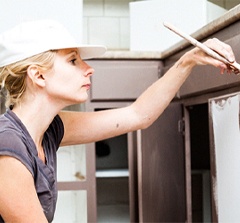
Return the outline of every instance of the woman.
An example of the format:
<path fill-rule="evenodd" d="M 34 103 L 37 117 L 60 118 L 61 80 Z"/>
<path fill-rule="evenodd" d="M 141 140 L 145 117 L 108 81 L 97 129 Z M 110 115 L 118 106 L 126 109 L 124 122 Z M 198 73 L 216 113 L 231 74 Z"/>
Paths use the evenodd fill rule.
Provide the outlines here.
<path fill-rule="evenodd" d="M 6 105 L 8 109 L 0 118 L 0 222 L 51 222 L 54 215 L 57 194 L 56 187 L 56 152 L 59 146 L 89 143 L 140 129 L 147 128 L 157 119 L 168 105 L 180 87 L 189 75 L 194 66 L 209 64 L 221 69 L 221 73 L 229 68 L 221 62 L 210 57 L 196 47 L 182 56 L 165 75 L 153 84 L 130 106 L 118 109 L 95 112 L 75 112 L 61 111 L 64 107 L 74 104 L 86 102 L 88 95 L 88 91 L 91 85 L 90 78 L 95 71 L 83 59 L 99 56 L 105 52 L 105 48 L 100 46 L 82 46 L 76 43 L 65 29 L 55 21 L 37 21 L 25 23 L 0 35 L 0 83 L 2 91 L 7 92 Z M 216 39 L 210 39 L 205 44 L 232 62 L 236 61 L 230 46 Z"/>

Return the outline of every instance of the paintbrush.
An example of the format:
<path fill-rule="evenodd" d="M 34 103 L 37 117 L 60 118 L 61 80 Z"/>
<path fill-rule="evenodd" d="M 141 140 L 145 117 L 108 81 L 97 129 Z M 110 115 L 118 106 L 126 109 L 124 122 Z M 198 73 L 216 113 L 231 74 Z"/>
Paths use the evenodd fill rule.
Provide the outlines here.
<path fill-rule="evenodd" d="M 214 51 L 202 43 L 198 41 L 191 36 L 185 33 L 176 27 L 169 23 L 165 22 L 164 21 L 163 25 L 170 30 L 174 32 L 178 35 L 182 37 L 188 41 L 193 45 L 199 48 L 205 52 L 205 53 L 214 58 L 226 64 L 235 74 L 239 74 L 240 72 L 240 64 L 239 64 L 236 62 L 230 62 L 225 58 Z"/>

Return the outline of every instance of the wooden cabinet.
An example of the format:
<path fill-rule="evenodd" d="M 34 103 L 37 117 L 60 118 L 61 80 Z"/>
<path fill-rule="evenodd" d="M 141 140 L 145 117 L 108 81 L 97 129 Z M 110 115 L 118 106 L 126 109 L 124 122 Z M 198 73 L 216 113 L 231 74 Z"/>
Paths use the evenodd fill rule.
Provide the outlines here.
<path fill-rule="evenodd" d="M 239 82 L 239 76 L 232 74 L 220 74 L 220 70 L 216 68 L 208 66 L 194 68 L 191 75 L 183 85 L 178 94 L 179 98 L 178 101 L 183 105 L 185 128 L 185 155 L 186 177 L 186 194 L 187 216 L 187 222 L 204 222 L 239 221 L 238 212 L 233 208 L 220 208 L 220 205 L 226 205 L 227 202 L 219 201 L 220 197 L 225 195 L 222 192 L 222 182 L 230 182 L 223 180 L 224 174 L 229 173 L 228 177 L 233 177 L 234 171 L 225 166 L 225 161 L 231 164 L 236 163 L 236 157 L 231 157 L 233 148 L 231 145 L 232 140 L 228 141 L 224 153 L 226 157 L 221 156 L 222 162 L 218 162 L 218 167 L 216 164 L 216 154 L 220 151 L 215 151 L 217 147 L 214 140 L 210 102 L 218 99 L 221 100 L 230 94 L 236 94 L 240 91 Z M 235 53 L 236 59 L 239 63 L 240 59 L 240 53 L 237 49 L 239 44 L 240 37 L 239 32 L 240 22 L 238 21 L 216 32 L 206 38 L 216 37 L 231 45 Z M 229 112 L 229 116 L 218 120 L 216 129 L 220 132 L 224 132 L 223 124 L 229 121 L 233 116 Z M 169 66 L 179 58 L 187 49 L 183 50 L 168 58 L 163 62 Z M 231 185 L 234 189 L 239 183 L 232 178 Z M 234 197 L 230 203 L 239 202 Z M 229 130 L 225 135 L 230 135 L 234 134 Z M 216 173 L 220 174 L 217 178 Z"/>
<path fill-rule="evenodd" d="M 159 119 L 149 128 L 142 131 L 132 132 L 122 136 L 87 145 L 87 150 L 96 151 L 96 198 L 97 204 L 96 209 L 98 222 L 110 221 L 115 222 L 183 222 L 186 218 L 186 210 L 185 171 L 183 137 L 182 133 L 179 129 L 179 122 L 182 118 L 182 111 L 180 103 L 172 103 Z M 103 60 L 101 61 L 89 61 L 91 65 L 95 68 L 95 73 L 92 78 L 92 87 L 90 95 L 90 99 L 86 104 L 86 110 L 93 111 L 115 108 L 129 105 L 150 85 L 159 78 L 163 64 L 159 61 L 115 61 Z M 102 152 L 98 152 L 99 147 L 102 147 Z M 95 212 L 92 207 L 91 212 Z M 171 137 L 175 139 L 170 141 Z"/>
<path fill-rule="evenodd" d="M 240 91 L 238 76 L 225 74 L 220 76 L 218 69 L 207 66 L 202 66 L 194 69 L 191 75 L 183 85 L 170 105 L 153 125 L 147 129 L 129 133 L 118 138 L 114 138 L 101 142 L 86 144 L 87 182 L 83 182 L 81 187 L 74 187 L 87 189 L 87 202 L 88 222 L 122 222 L 204 222 L 219 221 L 219 214 L 216 203 L 212 198 L 216 195 L 214 189 L 216 167 L 214 159 L 213 142 L 210 136 L 211 130 L 209 126 L 209 99 Z M 115 108 L 126 106 L 133 102 L 149 85 L 155 81 L 189 48 L 185 48 L 162 61 L 152 60 L 92 60 L 87 62 L 95 68 L 95 73 L 92 77 L 92 87 L 89 99 L 85 106 L 85 110 L 92 111 Z M 216 37 L 230 44 L 236 50 L 240 40 L 239 30 L 240 22 L 237 22 L 208 37 Z M 236 51 L 236 59 L 240 62 L 240 52 Z M 101 152 L 97 151 L 99 147 L 103 148 Z M 100 160 L 104 160 L 104 165 Z"/>
<path fill-rule="evenodd" d="M 240 91 L 239 77 L 235 75 L 224 74 L 220 76 L 220 71 L 216 68 L 208 66 L 202 66 L 194 69 L 191 75 L 179 90 L 178 95 L 161 116 L 151 127 L 145 130 L 129 133 L 127 137 L 128 151 L 128 169 L 129 199 L 129 216 L 131 222 L 200 222 L 217 220 L 219 214 L 216 208 L 216 202 L 212 200 L 213 194 L 214 163 L 213 159 L 212 142 L 209 132 L 209 109 L 208 100 L 215 97 Z M 137 72 L 144 70 L 140 65 L 134 67 L 132 64 L 142 62 L 130 61 L 93 61 L 97 66 L 109 67 L 106 72 L 110 71 L 111 74 L 105 74 L 103 69 L 97 78 L 93 82 L 92 94 L 87 107 L 93 110 L 96 108 L 107 108 L 124 106 L 133 101 L 146 87 L 141 85 L 148 78 L 154 77 L 150 81 L 155 81 L 154 76 L 158 77 L 168 69 L 187 49 L 183 49 L 171 57 L 164 60 L 165 68 L 161 64 L 160 68 L 154 65 L 157 61 L 147 61 L 151 64 L 144 62 L 146 66 L 153 67 L 153 75 L 146 76 L 142 73 L 142 77 L 138 79 L 137 94 L 131 88 L 127 87 L 121 95 L 120 88 L 125 86 L 125 80 L 129 85 L 127 71 L 131 74 Z M 234 48 L 239 44 L 240 36 L 235 29 L 239 30 L 240 21 L 212 35 L 223 40 Z M 103 81 L 106 76 L 110 82 L 115 84 L 111 85 L 112 94 L 107 90 L 103 89 L 104 83 L 110 83 Z M 116 81 L 113 70 L 115 66 L 117 71 L 116 79 L 122 81 Z M 236 51 L 236 59 L 240 62 L 240 53 Z M 95 78 L 98 74 L 98 69 L 96 69 Z M 115 89 L 114 86 L 120 84 Z"/>
<path fill-rule="evenodd" d="M 138 178 L 137 165 L 138 161 L 136 133 L 130 133 L 121 136 L 94 143 L 88 144 L 86 149 L 96 152 L 94 159 L 96 166 L 96 208 L 91 210 L 96 217 L 96 221 L 101 222 L 136 222 L 139 220 L 138 183 Z M 126 106 L 133 102 L 146 88 L 159 78 L 162 65 L 161 61 L 135 61 L 103 60 L 101 61 L 89 61 L 89 63 L 95 69 L 95 73 L 92 77 L 92 85 L 89 100 L 86 104 L 86 111 L 93 111 L 116 108 Z"/>

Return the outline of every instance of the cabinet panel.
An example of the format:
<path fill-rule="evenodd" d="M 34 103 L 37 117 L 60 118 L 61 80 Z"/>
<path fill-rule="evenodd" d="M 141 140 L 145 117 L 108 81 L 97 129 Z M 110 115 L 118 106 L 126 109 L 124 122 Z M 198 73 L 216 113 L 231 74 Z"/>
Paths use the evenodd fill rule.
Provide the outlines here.
<path fill-rule="evenodd" d="M 158 79 L 162 65 L 163 64 L 159 61 L 105 61 L 91 61 L 87 62 L 96 70 L 93 76 L 92 76 L 91 101 L 108 100 L 130 100 L 135 99 L 149 86 Z"/>
<path fill-rule="evenodd" d="M 178 121 L 182 119 L 182 114 L 181 105 L 177 103 L 171 103 L 165 111 L 153 125 L 147 129 L 142 131 L 138 131 L 138 153 L 139 205 L 139 210 L 140 222 L 185 222 L 186 218 L 186 204 L 185 181 L 185 174 L 184 153 L 183 138 L 182 134 L 178 132 Z"/>

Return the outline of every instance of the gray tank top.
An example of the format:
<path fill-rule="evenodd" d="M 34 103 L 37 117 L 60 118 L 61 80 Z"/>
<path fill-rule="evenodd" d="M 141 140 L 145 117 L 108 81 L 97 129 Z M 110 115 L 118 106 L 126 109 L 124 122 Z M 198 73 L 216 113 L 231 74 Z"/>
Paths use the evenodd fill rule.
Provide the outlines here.
<path fill-rule="evenodd" d="M 56 154 L 64 133 L 64 129 L 63 124 L 59 116 L 56 116 L 45 133 L 43 141 L 43 146 L 45 154 L 46 160 L 46 165 L 38 158 L 37 150 L 35 145 L 31 137 L 26 128 L 17 116 L 9 108 L 6 113 L 0 116 L 0 155 L 5 155 L 13 157 L 17 159 L 23 163 L 33 176 L 36 190 L 39 199 L 48 222 L 50 222 L 53 220 L 56 204 L 57 197 L 56 178 Z M 4 221 L 0 215 L 0 222 L 4 222 Z"/>

